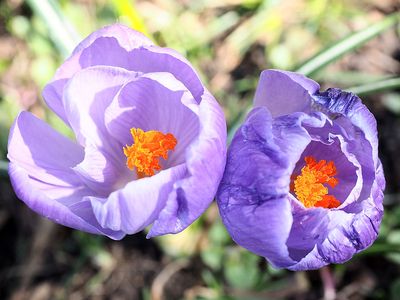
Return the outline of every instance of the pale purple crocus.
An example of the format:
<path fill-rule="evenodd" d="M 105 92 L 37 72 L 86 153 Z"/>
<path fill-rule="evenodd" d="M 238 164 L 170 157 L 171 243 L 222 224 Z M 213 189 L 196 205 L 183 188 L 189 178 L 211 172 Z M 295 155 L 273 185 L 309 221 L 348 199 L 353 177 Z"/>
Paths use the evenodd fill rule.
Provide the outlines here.
<path fill-rule="evenodd" d="M 8 146 L 9 172 L 13 187 L 18 197 L 37 213 L 63 225 L 91 233 L 105 235 L 114 239 L 120 239 L 126 234 L 133 234 L 152 224 L 147 237 L 180 232 L 200 216 L 213 200 L 223 173 L 226 157 L 226 126 L 223 112 L 214 98 L 203 85 L 189 62 L 173 50 L 156 46 L 143 35 L 118 23 L 96 31 L 80 43 L 69 58 L 63 63 L 43 92 L 46 103 L 72 130 L 76 137 L 75 141 L 68 139 L 28 112 L 21 112 L 15 121 L 10 132 Z M 135 169 L 128 168 L 124 148 L 134 144 L 131 128 L 146 132 L 155 132 L 159 134 L 171 134 L 176 144 L 169 145 L 158 161 L 159 167 L 146 174 Z"/>
<path fill-rule="evenodd" d="M 229 149 L 225 173 L 218 192 L 217 201 L 223 222 L 234 240 L 240 245 L 265 258 L 275 267 L 296 270 L 316 269 L 331 263 L 342 263 L 372 244 L 377 237 L 383 213 L 382 199 L 385 182 L 381 163 L 378 157 L 378 142 L 375 118 L 356 95 L 336 89 L 321 92 L 317 83 L 299 74 L 276 70 L 267 70 L 262 73 L 255 96 L 253 109 L 236 133 Z"/>

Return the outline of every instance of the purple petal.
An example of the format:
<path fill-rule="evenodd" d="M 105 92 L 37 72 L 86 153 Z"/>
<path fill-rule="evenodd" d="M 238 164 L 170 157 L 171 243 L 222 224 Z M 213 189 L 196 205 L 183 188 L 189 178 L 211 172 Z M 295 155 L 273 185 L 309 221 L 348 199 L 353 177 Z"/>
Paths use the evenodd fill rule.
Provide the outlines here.
<path fill-rule="evenodd" d="M 85 148 L 85 158 L 77 165 L 73 169 L 81 179 L 90 189 L 95 191 L 99 196 L 106 197 L 112 192 L 119 188 L 123 187 L 128 182 L 136 179 L 136 173 L 131 171 L 126 167 L 124 154 L 122 148 L 116 149 L 121 152 L 121 162 L 118 164 L 113 163 L 113 158 L 106 152 L 99 150 L 96 146 L 90 145 Z"/>
<path fill-rule="evenodd" d="M 118 41 L 112 38 L 98 38 L 91 46 L 82 51 L 80 58 L 80 64 L 82 68 L 98 65 L 104 65 L 115 66 L 138 72 L 145 73 L 165 72 L 173 74 L 180 82 L 182 82 L 191 93 L 196 101 L 200 102 L 204 89 L 199 77 L 188 61 L 184 57 L 174 50 L 167 48 L 163 48 L 152 45 L 133 49 L 129 51 L 119 48 Z"/>
<path fill-rule="evenodd" d="M 141 34 L 126 27 L 120 26 L 123 30 L 124 34 L 116 34 L 122 30 L 107 30 L 106 34 L 102 36 L 102 30 L 98 33 L 94 33 L 85 40 L 82 43 L 70 58 L 66 60 L 57 72 L 52 81 L 44 88 L 43 95 L 49 107 L 54 111 L 65 121 L 67 121 L 62 103 L 61 101 L 65 85 L 70 78 L 79 70 L 93 66 L 102 65 L 120 67 L 132 71 L 145 73 L 156 72 L 167 72 L 171 73 L 189 89 L 195 100 L 199 102 L 204 90 L 198 75 L 187 60 L 177 52 L 171 49 L 158 47 L 144 41 Z M 131 36 L 130 40 L 126 40 L 127 36 Z"/>
<path fill-rule="evenodd" d="M 109 106 L 115 96 L 123 85 L 137 76 L 137 73 L 131 72 L 120 68 L 104 66 L 95 66 L 80 71 L 71 79 L 65 89 L 63 99 L 66 115 L 79 143 L 83 146 L 91 144 L 110 151 L 114 150 L 115 141 L 113 137 L 109 135 L 104 124 L 104 116 L 106 108 Z"/>
<path fill-rule="evenodd" d="M 264 70 L 261 74 L 255 95 L 254 102 L 254 107 L 263 106 L 269 110 L 273 117 L 289 114 L 295 112 L 310 112 L 312 100 L 311 95 L 315 93 L 319 90 L 319 85 L 312 80 L 302 75 L 292 72 L 277 70 Z"/>
<path fill-rule="evenodd" d="M 316 244 L 320 243 L 321 241 L 325 240 L 329 223 L 328 210 L 320 208 L 301 209 L 298 207 L 292 209 L 293 215 L 293 225 L 291 229 L 290 234 L 287 240 L 287 244 L 290 256 L 294 261 L 298 261 L 302 259 L 312 251 Z"/>
<path fill-rule="evenodd" d="M 83 161 L 73 169 L 88 186 L 99 193 L 99 195 L 106 196 L 118 187 L 125 185 L 127 181 L 128 170 L 125 166 L 125 158 L 122 147 L 112 135 L 110 135 L 105 125 L 105 111 L 123 85 L 136 77 L 137 73 L 114 67 L 98 66 L 94 66 L 80 71 L 74 75 L 65 88 L 64 100 L 64 105 L 69 123 L 74 131 L 79 143 L 85 146 L 85 156 Z"/>
<path fill-rule="evenodd" d="M 140 231 L 153 222 L 169 197 L 174 196 L 173 189 L 174 183 L 186 175 L 186 166 L 183 164 L 162 171 L 154 176 L 144 178 L 130 182 L 123 188 L 112 193 L 107 199 L 94 197 L 89 197 L 93 207 L 94 212 L 98 221 L 103 227 L 118 231 L 120 230 L 128 234 L 132 234 Z"/>
<path fill-rule="evenodd" d="M 323 92 L 318 92 L 313 97 L 315 101 L 330 113 L 342 115 L 349 119 L 353 126 L 358 127 L 364 134 L 366 139 L 371 143 L 374 163 L 376 169 L 379 163 L 378 154 L 378 146 L 377 127 L 375 118 L 365 105 L 362 103 L 360 98 L 355 94 L 343 91 L 337 88 L 331 88 Z"/>
<path fill-rule="evenodd" d="M 193 68 L 188 60 L 187 60 L 179 53 L 173 49 L 154 46 L 145 46 L 141 48 L 132 50 L 129 57 L 132 59 L 131 64 L 129 69 L 135 70 L 146 73 L 159 72 L 168 72 L 174 75 L 179 81 L 183 83 L 193 96 L 194 99 L 198 102 L 202 101 L 203 94 L 206 93 L 203 85 L 197 73 Z"/>
<path fill-rule="evenodd" d="M 352 123 L 354 125 L 361 129 L 365 135 L 365 139 L 371 144 L 372 148 L 372 158 L 374 162 L 375 169 L 378 169 L 380 162 L 378 155 L 378 144 L 377 125 L 376 120 L 373 115 L 368 109 L 365 105 L 360 102 L 355 105 L 355 107 L 348 116 Z"/>
<path fill-rule="evenodd" d="M 272 135 L 272 119 L 268 111 L 264 108 L 255 108 L 249 115 L 245 122 L 236 134 L 229 149 L 226 170 L 219 189 L 217 199 L 222 219 L 230 234 L 237 243 L 253 252 L 264 256 L 273 264 L 278 267 L 287 267 L 295 262 L 290 258 L 286 243 L 292 224 L 292 217 L 290 203 L 287 197 L 291 175 L 288 171 L 289 160 L 276 143 Z"/>
<path fill-rule="evenodd" d="M 359 252 L 370 246 L 374 242 L 377 237 L 383 214 L 383 209 L 382 205 L 383 195 L 382 191 L 376 183 L 373 189 L 370 198 L 361 201 L 363 208 L 359 213 L 353 214 L 338 210 L 332 210 L 328 212 L 329 218 L 329 228 L 324 232 L 328 233 L 325 239 L 317 244 L 313 250 L 298 263 L 288 269 L 295 271 L 317 269 L 322 267 L 330 263 L 343 263 L 349 260 L 354 254 Z"/>
<path fill-rule="evenodd" d="M 10 131 L 8 146 L 8 157 L 10 161 L 15 163 L 27 171 L 30 175 L 34 173 L 37 180 L 51 182 L 52 184 L 66 187 L 79 185 L 81 182 L 70 168 L 74 166 L 82 160 L 83 156 L 83 148 L 71 141 L 54 130 L 44 122 L 27 112 L 21 112 L 16 119 Z"/>
<path fill-rule="evenodd" d="M 339 132 L 334 129 L 338 127 L 333 127 L 330 134 L 332 137 L 340 140 L 341 147 L 341 151 L 356 168 L 353 172 L 356 176 L 357 181 L 353 190 L 344 202 L 343 209 L 348 212 L 353 212 L 359 209 L 357 207 L 360 199 L 365 199 L 369 197 L 374 182 L 376 177 L 373 156 L 373 149 L 370 141 L 366 139 L 366 137 L 361 129 L 355 126 L 354 125 L 351 131 L 348 127 L 344 127 L 345 133 Z M 351 168 L 338 165 L 342 168 L 337 170 L 341 173 L 346 173 L 350 172 Z M 340 117 L 333 122 L 338 123 L 345 126 Z"/>
<path fill-rule="evenodd" d="M 72 54 L 61 66 L 57 71 L 51 82 L 47 84 L 43 91 L 43 96 L 48 106 L 62 119 L 68 124 L 62 101 L 63 90 L 65 85 L 74 74 L 83 68 L 81 64 L 81 57 L 82 53 L 86 48 L 90 48 L 97 39 L 103 38 L 111 43 L 104 43 L 102 48 L 95 50 L 100 50 L 96 54 L 100 62 L 106 59 L 119 59 L 124 57 L 123 54 L 135 48 L 152 45 L 152 42 L 142 34 L 123 25 L 119 24 L 113 24 L 115 25 L 107 26 L 91 34 L 79 44 Z M 118 66 L 118 63 L 110 63 L 109 66 Z M 108 65 L 105 63 L 99 63 L 99 65 Z"/>
<path fill-rule="evenodd" d="M 17 118 L 10 132 L 8 148 L 8 157 L 10 161 L 9 173 L 13 187 L 18 197 L 36 212 L 43 216 L 63 225 L 96 234 L 103 234 L 115 239 L 123 238 L 123 233 L 103 229 L 94 218 L 93 212 L 82 202 L 82 198 L 94 193 L 86 188 L 74 173 L 71 168 L 83 158 L 83 149 L 55 131 L 45 123 L 29 113 L 22 112 Z"/>
<path fill-rule="evenodd" d="M 69 78 L 64 78 L 60 79 L 54 79 L 49 83 L 45 86 L 42 92 L 43 99 L 44 99 L 48 107 L 54 112 L 68 125 L 68 122 L 63 105 L 62 98 L 64 87 L 68 83 Z"/>
<path fill-rule="evenodd" d="M 96 31 L 91 34 L 80 43 L 74 50 L 72 54 L 73 55 L 78 53 L 89 47 L 93 42 L 102 37 L 111 37 L 116 39 L 121 47 L 128 51 L 137 48 L 144 46 L 148 46 L 154 44 L 151 40 L 141 33 L 133 29 L 122 24 L 116 24 L 106 26 Z"/>
<path fill-rule="evenodd" d="M 174 191 L 177 197 L 169 197 L 166 204 L 155 221 L 148 235 L 150 237 L 168 233 L 176 233 L 182 231 L 201 215 L 211 203 L 217 191 L 224 170 L 226 159 L 226 125 L 223 113 L 220 107 L 212 95 L 206 92 L 201 100 L 198 113 L 200 122 L 200 132 L 198 138 L 188 148 L 186 152 L 186 162 L 188 173 L 185 178 L 177 182 L 174 186 Z"/>

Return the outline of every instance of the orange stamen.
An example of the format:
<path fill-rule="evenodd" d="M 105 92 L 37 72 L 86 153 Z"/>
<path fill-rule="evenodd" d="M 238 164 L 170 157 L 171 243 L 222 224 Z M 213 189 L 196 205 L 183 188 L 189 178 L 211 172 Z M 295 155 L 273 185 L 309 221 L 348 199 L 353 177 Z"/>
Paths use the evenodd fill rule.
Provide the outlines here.
<path fill-rule="evenodd" d="M 337 174 L 336 167 L 333 161 L 326 162 L 326 160 L 321 160 L 317 162 L 314 157 L 308 155 L 305 159 L 306 165 L 301 169 L 301 174 L 296 177 L 292 185 L 292 189 L 296 195 L 298 200 L 302 202 L 306 208 L 312 207 L 335 208 L 342 204 L 333 196 L 328 194 L 328 188 L 323 184 L 326 184 L 333 188 L 338 184 L 338 180 L 333 177 Z"/>
<path fill-rule="evenodd" d="M 131 132 L 134 142 L 131 146 L 126 145 L 123 149 L 124 153 L 127 158 L 126 166 L 133 171 L 135 167 L 139 178 L 154 175 L 155 171 L 161 170 L 161 166 L 159 164 L 159 158 L 161 157 L 166 160 L 168 157 L 168 150 L 174 150 L 177 143 L 177 141 L 173 134 L 170 133 L 164 134 L 158 131 L 152 130 L 144 132 L 142 129 L 131 128 L 130 132 Z"/>

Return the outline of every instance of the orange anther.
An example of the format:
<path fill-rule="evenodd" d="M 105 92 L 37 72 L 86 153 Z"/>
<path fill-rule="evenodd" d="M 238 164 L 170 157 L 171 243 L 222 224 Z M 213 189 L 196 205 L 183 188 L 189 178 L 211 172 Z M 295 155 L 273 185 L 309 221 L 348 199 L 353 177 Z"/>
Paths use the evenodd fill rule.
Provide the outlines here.
<path fill-rule="evenodd" d="M 330 160 L 327 164 L 326 160 L 321 160 L 317 162 L 314 157 L 308 155 L 305 159 L 306 165 L 301 169 L 301 174 L 297 176 L 292 184 L 292 189 L 296 195 L 298 200 L 302 202 L 306 208 L 313 207 L 335 208 L 339 206 L 340 202 L 333 196 L 328 194 L 328 188 L 323 184 L 328 184 L 332 189 L 338 184 L 338 180 L 334 177 L 337 173 L 335 164 Z"/>
<path fill-rule="evenodd" d="M 151 176 L 154 175 L 154 171 L 160 170 L 159 159 L 161 157 L 166 160 L 168 157 L 168 150 L 174 150 L 177 143 L 177 141 L 173 134 L 170 133 L 164 134 L 158 131 L 152 130 L 144 132 L 142 129 L 131 128 L 131 132 L 134 142 L 131 146 L 126 145 L 123 149 L 124 153 L 127 158 L 126 166 L 133 171 L 134 167 L 139 177 Z"/>

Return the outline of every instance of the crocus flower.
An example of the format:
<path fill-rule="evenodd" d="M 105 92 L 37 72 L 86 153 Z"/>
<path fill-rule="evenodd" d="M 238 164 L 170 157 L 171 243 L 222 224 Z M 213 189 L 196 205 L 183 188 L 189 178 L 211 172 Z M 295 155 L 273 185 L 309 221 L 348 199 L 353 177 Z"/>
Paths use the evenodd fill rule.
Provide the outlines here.
<path fill-rule="evenodd" d="M 320 92 L 318 83 L 299 74 L 276 70 L 267 70 L 262 73 L 255 95 L 254 107 L 236 133 L 228 151 L 227 165 L 218 193 L 217 199 L 222 219 L 233 239 L 240 245 L 265 258 L 275 267 L 296 270 L 316 269 L 331 263 L 342 263 L 348 260 L 356 253 L 371 245 L 377 236 L 383 212 L 382 202 L 385 183 L 381 162 L 378 158 L 378 144 L 376 122 L 373 116 L 356 95 L 335 88 Z"/>
<path fill-rule="evenodd" d="M 226 126 L 222 110 L 216 101 L 203 85 L 189 62 L 173 50 L 156 46 L 143 35 L 122 25 L 111 25 L 95 32 L 82 41 L 57 71 L 52 81 L 45 87 L 43 95 L 47 105 L 74 131 L 76 142 L 68 139 L 28 112 L 20 113 L 11 129 L 8 146 L 9 172 L 14 189 L 18 197 L 37 213 L 61 224 L 87 232 L 106 235 L 114 239 L 120 239 L 126 234 L 133 234 L 150 225 L 149 237 L 182 231 L 204 212 L 215 196 L 226 162 Z"/>

